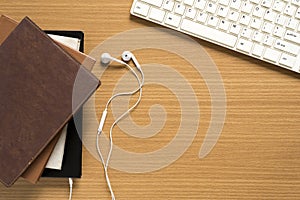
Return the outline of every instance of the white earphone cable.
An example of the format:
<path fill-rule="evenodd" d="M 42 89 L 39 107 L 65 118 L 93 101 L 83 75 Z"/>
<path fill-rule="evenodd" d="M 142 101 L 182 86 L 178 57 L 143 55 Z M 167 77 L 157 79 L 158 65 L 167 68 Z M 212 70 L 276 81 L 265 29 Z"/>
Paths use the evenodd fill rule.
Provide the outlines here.
<path fill-rule="evenodd" d="M 73 184 L 73 179 L 71 178 L 67 179 L 69 180 L 69 186 L 70 190 L 69 195 L 69 200 L 72 200 Z"/>
<path fill-rule="evenodd" d="M 131 66 L 124 62 L 122 62 L 133 74 L 137 80 L 139 84 L 139 87 L 135 90 L 131 92 L 129 92 L 119 93 L 112 96 L 108 101 L 105 108 L 104 112 L 107 112 L 108 107 L 112 100 L 119 96 L 123 96 L 132 95 L 140 91 L 138 99 L 134 105 L 132 106 L 115 120 L 110 129 L 109 138 L 110 144 L 109 151 L 106 162 L 104 162 L 104 159 L 99 146 L 99 137 L 102 132 L 102 130 L 98 130 L 98 132 L 96 140 L 96 145 L 97 151 L 104 169 L 106 181 L 111 194 L 111 196 L 112 200 L 115 200 L 115 197 L 108 174 L 108 167 L 110 159 L 112 154 L 113 144 L 113 140 L 112 131 L 115 125 L 120 121 L 134 109 L 135 109 L 140 102 L 141 101 L 142 93 L 142 88 L 144 84 L 144 75 L 143 71 L 139 68 L 138 69 L 139 73 L 140 71 L 142 82 L 139 78 L 137 74 L 132 68 Z"/>

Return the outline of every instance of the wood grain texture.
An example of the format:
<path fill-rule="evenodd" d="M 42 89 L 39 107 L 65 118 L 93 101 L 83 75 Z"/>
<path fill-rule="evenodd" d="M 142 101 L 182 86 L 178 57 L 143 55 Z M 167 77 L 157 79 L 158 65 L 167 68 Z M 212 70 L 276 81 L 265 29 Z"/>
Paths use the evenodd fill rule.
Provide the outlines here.
<path fill-rule="evenodd" d="M 213 151 L 203 160 L 198 159 L 199 149 L 209 125 L 211 108 L 208 91 L 202 78 L 178 56 L 167 53 L 150 50 L 143 50 L 135 52 L 141 63 L 150 63 L 154 58 L 167 65 L 171 65 L 188 79 L 196 93 L 201 111 L 200 127 L 198 133 L 189 149 L 175 162 L 171 165 L 155 172 L 143 174 L 132 174 L 110 169 L 110 176 L 117 199 L 176 199 L 279 199 L 300 199 L 300 98 L 299 75 L 253 59 L 248 57 L 196 39 L 205 49 L 217 65 L 223 79 L 227 97 L 227 114 L 224 128 L 221 137 Z M 99 44 L 108 38 L 118 33 L 135 28 L 142 27 L 157 26 L 142 20 L 130 17 L 129 12 L 132 2 L 128 0 L 111 1 L 105 0 L 46 1 L 42 0 L 30 1 L 18 0 L 14 1 L 0 0 L 0 13 L 21 20 L 24 16 L 28 16 L 44 29 L 84 30 L 85 34 L 85 47 L 87 54 Z M 131 114 L 136 123 L 141 125 L 149 123 L 148 110 L 150 106 L 157 103 L 163 105 L 168 113 L 168 120 L 162 133 L 144 141 L 128 137 L 116 127 L 114 140 L 116 144 L 129 151 L 140 152 L 148 152 L 160 148 L 173 138 L 178 125 L 180 114 L 177 101 L 173 94 L 164 88 L 157 86 L 149 86 L 144 89 L 143 101 L 137 110 Z M 35 186 L 20 179 L 10 190 L 0 185 L 0 199 L 6 200 L 17 199 L 68 199 L 68 181 L 64 179 L 43 179 Z M 74 188 L 73 199 L 110 199 L 101 165 L 85 148 L 83 154 L 83 178 L 74 182 Z M 97 106 L 102 107 L 112 93 L 116 81 L 126 71 L 112 68 L 101 79 L 103 86 L 98 90 Z M 112 124 L 112 118 L 108 118 L 107 124 Z"/>

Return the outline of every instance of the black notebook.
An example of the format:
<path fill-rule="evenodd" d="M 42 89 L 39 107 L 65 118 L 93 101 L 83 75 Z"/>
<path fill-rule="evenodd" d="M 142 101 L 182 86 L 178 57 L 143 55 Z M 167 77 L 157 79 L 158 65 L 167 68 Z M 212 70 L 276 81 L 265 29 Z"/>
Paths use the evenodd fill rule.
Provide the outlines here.
<path fill-rule="evenodd" d="M 49 169 L 45 169 L 41 177 L 49 177 L 76 178 L 80 178 L 82 174 L 82 140 L 81 142 L 82 134 L 82 107 L 73 117 L 68 123 L 66 140 L 63 161 L 61 170 Z M 81 39 L 79 51 L 84 52 L 84 33 L 80 31 L 44 31 L 49 34 L 57 35 Z M 76 122 L 76 127 L 75 125 Z"/>

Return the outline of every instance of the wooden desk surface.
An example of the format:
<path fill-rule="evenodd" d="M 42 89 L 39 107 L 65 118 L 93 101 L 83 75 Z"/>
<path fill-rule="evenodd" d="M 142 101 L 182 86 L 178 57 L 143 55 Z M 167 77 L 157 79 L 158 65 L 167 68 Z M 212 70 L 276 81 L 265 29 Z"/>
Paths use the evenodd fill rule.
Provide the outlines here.
<path fill-rule="evenodd" d="M 212 152 L 204 159 L 200 160 L 198 156 L 199 150 L 208 127 L 210 118 L 210 110 L 209 95 L 202 79 L 196 75 L 186 72 L 186 68 L 181 66 L 182 61 L 177 57 L 164 52 L 159 54 L 154 51 L 142 51 L 136 52 L 140 60 L 144 63 L 151 62 L 149 55 L 157 60 L 164 60 L 163 63 L 172 66 L 186 76 L 196 92 L 199 101 L 199 105 L 203 110 L 200 121 L 200 128 L 192 144 L 188 149 L 176 162 L 165 168 L 154 172 L 142 174 L 132 174 L 110 169 L 110 176 L 117 199 L 241 199 L 300 199 L 300 97 L 299 76 L 293 73 L 210 44 L 206 42 L 198 40 L 217 65 L 223 79 L 227 97 L 227 115 L 221 137 Z M 140 27 L 147 27 L 156 25 L 134 18 L 130 18 L 129 11 L 132 1 L 128 0 L 111 1 L 107 0 L 80 0 L 72 1 L 62 0 L 50 1 L 40 0 L 30 1 L 18 0 L 12 1 L 0 0 L 0 13 L 7 15 L 17 20 L 21 20 L 26 15 L 44 29 L 85 30 L 85 49 L 87 53 L 106 39 L 120 32 Z M 170 115 L 168 119 L 169 126 L 164 130 L 164 134 L 159 134 L 146 141 L 132 139 L 124 136 L 120 130 L 116 129 L 114 141 L 128 151 L 144 152 L 151 151 L 164 145 L 173 137 L 172 128 L 176 127 L 179 115 L 176 102 L 172 106 L 167 102 L 174 101 L 174 97 L 168 90 L 160 90 L 156 92 L 155 87 L 145 87 L 145 91 L 141 105 L 132 115 L 133 119 L 140 124 L 149 123 L 148 110 L 151 105 L 158 103 L 163 105 Z M 19 180 L 13 187 L 8 189 L 0 185 L 0 200 L 19 199 L 68 199 L 68 181 L 64 179 L 42 179 L 37 185 L 32 185 L 23 180 Z M 83 153 L 83 177 L 79 180 L 75 180 L 74 187 L 73 199 L 110 199 L 101 164 L 84 148 Z M 99 105 L 103 105 L 110 96 L 116 80 L 125 70 L 118 72 L 111 70 L 102 79 L 101 95 L 98 100 Z M 111 123 L 113 119 L 108 119 L 107 124 Z"/>

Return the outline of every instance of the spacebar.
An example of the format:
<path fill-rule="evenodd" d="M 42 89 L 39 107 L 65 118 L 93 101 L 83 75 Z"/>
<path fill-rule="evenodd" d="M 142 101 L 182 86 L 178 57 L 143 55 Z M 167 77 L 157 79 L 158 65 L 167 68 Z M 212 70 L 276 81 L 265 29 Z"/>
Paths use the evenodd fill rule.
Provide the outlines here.
<path fill-rule="evenodd" d="M 203 37 L 218 43 L 229 46 L 230 47 L 234 47 L 237 40 L 237 37 L 234 36 L 218 30 L 205 26 L 189 20 L 185 19 L 182 22 L 181 29 L 194 34 L 200 37 Z"/>

